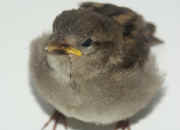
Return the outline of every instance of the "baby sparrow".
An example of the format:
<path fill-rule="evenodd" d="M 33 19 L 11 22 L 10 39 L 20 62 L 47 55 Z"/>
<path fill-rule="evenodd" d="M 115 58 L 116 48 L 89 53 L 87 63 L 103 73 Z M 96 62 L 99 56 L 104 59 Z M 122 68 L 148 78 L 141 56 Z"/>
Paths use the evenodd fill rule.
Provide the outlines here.
<path fill-rule="evenodd" d="M 138 112 L 144 109 L 158 93 L 162 86 L 162 78 L 158 71 L 155 61 L 155 57 L 151 53 L 150 48 L 154 45 L 162 42 L 154 36 L 155 27 L 152 23 L 144 21 L 143 17 L 130 9 L 125 7 L 119 7 L 114 5 L 89 2 L 81 3 L 80 8 L 64 11 L 55 18 L 53 25 L 53 30 L 50 34 L 45 34 L 32 41 L 31 45 L 30 66 L 31 78 L 35 85 L 34 87 L 40 96 L 57 110 L 55 113 L 44 127 L 53 119 L 56 121 L 63 121 L 64 126 L 67 126 L 65 117 L 72 117 L 85 122 L 90 122 L 98 124 L 108 124 L 116 122 L 118 123 L 116 128 L 129 129 L 129 120 Z M 56 129 L 56 122 L 53 128 Z"/>

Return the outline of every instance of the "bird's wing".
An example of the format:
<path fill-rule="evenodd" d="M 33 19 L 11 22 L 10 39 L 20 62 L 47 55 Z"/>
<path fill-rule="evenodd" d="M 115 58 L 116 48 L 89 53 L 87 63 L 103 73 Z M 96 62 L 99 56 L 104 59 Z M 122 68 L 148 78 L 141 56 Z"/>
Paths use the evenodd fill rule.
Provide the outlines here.
<path fill-rule="evenodd" d="M 160 40 L 154 36 L 155 30 L 155 25 L 149 22 L 144 21 L 144 19 L 138 14 L 130 9 L 126 7 L 121 7 L 110 4 L 106 4 L 93 2 L 85 2 L 80 5 L 80 9 L 85 9 L 92 10 L 105 16 L 109 17 L 113 19 L 117 22 L 122 26 L 124 27 L 124 32 L 125 36 L 129 36 L 131 33 L 131 37 L 134 33 L 134 37 L 138 37 L 135 35 L 139 35 L 139 33 L 143 34 L 145 42 L 149 44 L 149 45 L 153 45 L 158 43 L 162 43 L 161 40 Z"/>

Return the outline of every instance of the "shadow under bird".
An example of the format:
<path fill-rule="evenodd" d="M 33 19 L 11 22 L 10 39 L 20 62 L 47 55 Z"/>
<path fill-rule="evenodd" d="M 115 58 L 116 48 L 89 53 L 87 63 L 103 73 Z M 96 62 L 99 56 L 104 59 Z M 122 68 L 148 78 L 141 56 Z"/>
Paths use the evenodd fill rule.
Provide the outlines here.
<path fill-rule="evenodd" d="M 62 122 L 67 128 L 66 117 L 70 117 L 75 118 L 84 122 L 89 122 L 102 125 L 105 124 L 109 124 L 117 122 L 117 127 L 114 129 L 122 128 L 123 130 L 130 129 L 129 124 L 129 120 L 138 112 L 146 108 L 162 88 L 162 77 L 157 68 L 155 59 L 150 50 L 152 46 L 157 45 L 162 42 L 158 38 L 154 36 L 155 30 L 155 25 L 150 22 L 145 21 L 142 16 L 128 8 L 124 7 L 119 7 L 115 5 L 89 2 L 81 3 L 80 8 L 64 11 L 56 17 L 53 23 L 53 32 L 46 34 L 44 34 L 33 40 L 31 44 L 30 67 L 31 80 L 34 82 L 34 87 L 38 94 L 46 101 L 54 107 L 56 112 L 52 115 L 51 119 L 43 126 L 46 127 L 51 120 L 55 120 L 54 130 L 58 121 L 64 121 Z"/>

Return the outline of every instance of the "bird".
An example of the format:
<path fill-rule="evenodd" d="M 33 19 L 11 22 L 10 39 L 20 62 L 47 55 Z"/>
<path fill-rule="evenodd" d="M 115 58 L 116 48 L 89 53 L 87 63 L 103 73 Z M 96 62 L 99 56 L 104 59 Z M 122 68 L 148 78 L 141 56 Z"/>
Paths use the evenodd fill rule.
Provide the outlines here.
<path fill-rule="evenodd" d="M 52 24 L 52 32 L 44 33 L 33 40 L 32 40 L 30 48 L 30 78 L 34 83 L 33 87 L 42 98 L 45 101 L 51 105 L 55 111 L 43 128 L 45 128 L 52 120 L 56 120 L 53 129 L 55 130 L 59 121 L 67 128 L 67 123 L 66 118 L 74 118 L 84 122 L 101 125 L 116 123 L 115 130 L 121 128 L 130 130 L 131 118 L 141 111 L 147 108 L 151 102 L 153 98 L 157 96 L 159 91 L 161 91 L 163 82 L 163 78 L 157 66 L 155 55 L 152 53 L 151 48 L 156 45 L 158 45 L 163 42 L 155 36 L 156 26 L 151 22 L 146 21 L 143 16 L 129 8 L 108 3 L 84 2 L 76 9 L 66 10 L 57 15 Z"/>

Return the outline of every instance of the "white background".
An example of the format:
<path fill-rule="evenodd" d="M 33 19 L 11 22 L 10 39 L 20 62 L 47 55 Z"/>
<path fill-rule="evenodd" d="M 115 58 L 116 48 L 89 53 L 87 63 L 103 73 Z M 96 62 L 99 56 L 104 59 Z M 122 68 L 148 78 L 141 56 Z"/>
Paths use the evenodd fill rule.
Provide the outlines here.
<path fill-rule="evenodd" d="M 28 74 L 29 45 L 31 40 L 43 32 L 51 31 L 52 22 L 57 14 L 66 9 L 76 8 L 80 2 L 84 1 L 86 0 L 23 0 L 1 0 L 0 5 L 0 89 L 0 130 L 40 130 L 45 121 L 50 117 L 42 108 L 32 93 L 29 83 Z M 166 95 L 163 99 L 151 113 L 145 118 L 137 123 L 132 125 L 132 130 L 180 130 L 180 122 L 179 118 L 180 114 L 180 78 L 179 74 L 180 70 L 180 0 L 95 0 L 97 1 L 114 3 L 120 6 L 127 6 L 135 10 L 144 16 L 146 20 L 153 21 L 157 26 L 157 35 L 166 43 L 153 49 L 153 50 L 157 57 L 159 66 L 163 72 L 167 74 L 164 87 L 168 89 Z M 109 127 L 101 128 L 103 127 L 95 127 L 94 125 L 83 123 L 75 120 L 70 122 L 70 129 L 84 130 L 107 129 L 113 129 Z M 48 130 L 52 130 L 52 124 L 46 129 Z M 62 129 L 62 127 L 58 127 L 58 129 Z"/>

